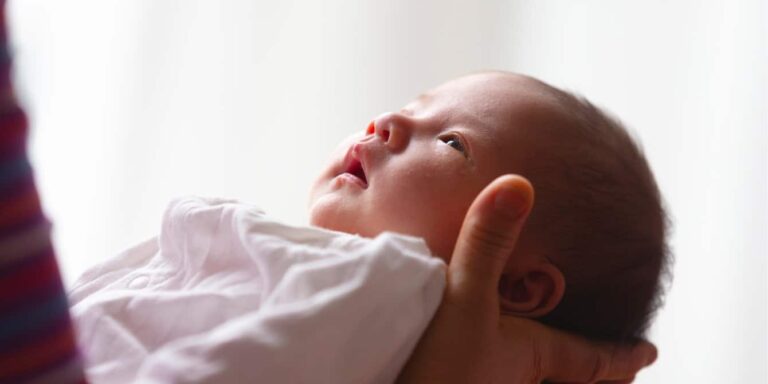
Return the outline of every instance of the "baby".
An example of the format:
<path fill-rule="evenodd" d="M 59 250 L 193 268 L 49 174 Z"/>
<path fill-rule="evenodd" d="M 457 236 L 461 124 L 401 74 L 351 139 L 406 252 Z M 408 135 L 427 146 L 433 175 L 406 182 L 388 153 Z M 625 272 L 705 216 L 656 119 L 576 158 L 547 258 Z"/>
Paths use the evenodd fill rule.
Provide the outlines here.
<path fill-rule="evenodd" d="M 535 190 L 535 203 L 499 286 L 502 312 L 541 320 L 541 322 L 594 338 L 609 340 L 626 340 L 642 337 L 660 300 L 660 278 L 666 270 L 668 255 L 665 239 L 667 223 L 658 189 L 642 151 L 621 125 L 587 101 L 526 76 L 502 72 L 477 73 L 448 82 L 422 95 L 399 111 L 380 115 L 364 131 L 342 142 L 329 167 L 317 178 L 310 195 L 310 221 L 317 226 L 372 238 L 386 230 L 423 237 L 434 255 L 449 261 L 465 214 L 473 200 L 486 185 L 502 174 L 518 174 L 528 179 Z"/>
<path fill-rule="evenodd" d="M 528 179 L 535 191 L 535 201 L 498 285 L 502 313 L 528 317 L 596 339 L 625 341 L 642 336 L 657 305 L 660 276 L 666 264 L 665 219 L 658 191 L 645 159 L 622 127 L 588 103 L 529 77 L 497 72 L 477 74 L 454 80 L 418 98 L 399 112 L 380 115 L 362 134 L 349 138 L 311 189 L 311 227 L 286 225 L 272 219 L 257 207 L 227 199 L 188 197 L 174 200 L 166 209 L 159 235 L 89 269 L 73 286 L 68 297 L 91 383 L 157 382 L 222 383 L 234 382 L 393 383 L 440 303 L 446 282 L 445 264 L 429 254 L 449 261 L 467 210 L 478 194 L 499 175 L 516 174 Z"/>

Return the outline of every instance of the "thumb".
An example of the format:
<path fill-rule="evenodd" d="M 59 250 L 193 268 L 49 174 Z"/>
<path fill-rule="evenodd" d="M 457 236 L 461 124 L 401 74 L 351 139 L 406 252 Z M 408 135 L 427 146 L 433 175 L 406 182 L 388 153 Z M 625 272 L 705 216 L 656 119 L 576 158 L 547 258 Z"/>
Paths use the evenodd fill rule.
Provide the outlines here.
<path fill-rule="evenodd" d="M 474 303 L 480 298 L 496 300 L 498 285 L 508 258 L 514 249 L 520 232 L 533 204 L 533 188 L 527 179 L 518 175 L 504 175 L 494 180 L 476 197 L 465 216 L 449 266 L 449 292 L 459 296 L 454 298 L 461 300 L 462 297 Z"/>
<path fill-rule="evenodd" d="M 554 337 L 555 342 L 541 349 L 542 355 L 540 361 L 544 377 L 552 382 L 607 383 L 624 383 L 631 382 L 639 370 L 653 363 L 656 359 L 657 351 L 654 345 L 646 341 L 642 340 L 633 345 L 624 345 L 601 342 L 596 342 L 565 333 L 560 333 L 559 337 Z"/>

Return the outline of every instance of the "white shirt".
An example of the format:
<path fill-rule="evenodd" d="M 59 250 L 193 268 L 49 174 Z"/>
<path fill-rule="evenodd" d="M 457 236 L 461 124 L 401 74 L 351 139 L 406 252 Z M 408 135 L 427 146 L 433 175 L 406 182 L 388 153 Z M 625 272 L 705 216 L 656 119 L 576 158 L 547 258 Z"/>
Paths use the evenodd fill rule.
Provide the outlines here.
<path fill-rule="evenodd" d="M 173 201 L 166 211 L 159 236 L 141 244 L 86 272 L 75 284 L 70 294 L 71 308 L 90 380 L 95 383 L 205 383 L 391 383 L 400 371 L 441 300 L 445 279 L 445 263 L 431 255 L 422 239 L 387 232 L 373 239 L 315 228 L 286 226 L 268 218 L 258 208 L 231 200 L 186 198 Z"/>

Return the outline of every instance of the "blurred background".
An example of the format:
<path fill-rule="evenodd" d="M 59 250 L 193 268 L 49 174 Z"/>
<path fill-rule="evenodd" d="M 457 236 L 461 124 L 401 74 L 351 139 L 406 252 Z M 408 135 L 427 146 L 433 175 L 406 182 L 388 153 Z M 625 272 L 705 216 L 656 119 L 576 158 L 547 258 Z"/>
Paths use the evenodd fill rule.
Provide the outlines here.
<path fill-rule="evenodd" d="M 619 116 L 641 138 L 673 219 L 674 280 L 650 336 L 661 352 L 657 363 L 638 377 L 637 383 L 767 383 L 768 341 L 766 262 L 768 251 L 768 161 L 766 157 L 768 124 L 768 6 L 764 0 L 719 1 L 693 0 L 600 1 L 596 0 L 389 1 L 83 0 L 10 0 L 8 6 L 15 61 L 15 83 L 33 124 L 31 151 L 46 210 L 54 222 L 55 240 L 66 282 L 71 283 L 85 268 L 157 233 L 165 204 L 173 197 L 187 194 L 234 197 L 260 205 L 275 217 L 297 224 L 306 223 L 307 190 L 336 143 L 351 132 L 362 130 L 375 115 L 402 106 L 418 93 L 456 76 L 482 69 L 504 69 L 526 73 L 584 95 Z"/>

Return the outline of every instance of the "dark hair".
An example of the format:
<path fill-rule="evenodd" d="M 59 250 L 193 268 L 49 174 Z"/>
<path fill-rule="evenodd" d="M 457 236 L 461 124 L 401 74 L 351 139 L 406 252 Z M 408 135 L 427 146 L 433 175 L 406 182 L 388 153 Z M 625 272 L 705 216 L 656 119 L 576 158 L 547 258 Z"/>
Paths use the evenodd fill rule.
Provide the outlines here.
<path fill-rule="evenodd" d="M 642 150 L 618 120 L 608 115 L 585 99 L 540 82 L 547 89 L 570 123 L 565 127 L 542 127 L 557 137 L 543 150 L 530 155 L 535 157 L 522 172 L 535 188 L 536 202 L 524 230 L 540 244 L 544 244 L 544 254 L 564 273 L 566 288 L 562 300 L 553 311 L 539 319 L 543 323 L 598 339 L 618 341 L 629 341 L 643 336 L 661 302 L 671 256 L 666 241 L 669 223 L 657 185 Z"/>

